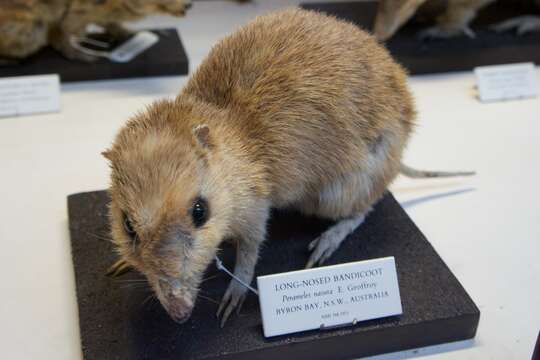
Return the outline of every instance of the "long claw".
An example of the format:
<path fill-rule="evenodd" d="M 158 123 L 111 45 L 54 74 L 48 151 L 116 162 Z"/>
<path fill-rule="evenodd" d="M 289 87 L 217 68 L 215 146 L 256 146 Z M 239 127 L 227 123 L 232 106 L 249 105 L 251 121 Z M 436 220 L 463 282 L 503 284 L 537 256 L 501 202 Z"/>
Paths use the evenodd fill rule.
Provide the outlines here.
<path fill-rule="evenodd" d="M 312 251 L 317 245 L 319 241 L 320 237 L 317 238 L 309 243 L 308 248 L 309 251 Z"/>
<path fill-rule="evenodd" d="M 236 306 L 236 314 L 239 315 L 243 305 L 246 298 L 246 295 L 243 295 L 240 299 L 237 305 Z"/>
<path fill-rule="evenodd" d="M 332 255 L 333 251 L 334 250 L 328 249 L 321 255 L 321 256 L 318 262 L 319 265 L 323 263 Z"/>
<path fill-rule="evenodd" d="M 231 314 L 234 309 L 235 306 L 233 302 L 231 301 L 229 304 L 229 305 L 225 310 L 221 319 L 220 327 L 223 328 L 227 320 Z"/>
<path fill-rule="evenodd" d="M 313 251 L 312 252 L 306 266 L 307 269 L 318 265 L 322 265 L 335 251 L 339 246 L 343 238 L 344 237 L 336 237 L 331 234 L 323 234 L 309 244 L 308 249 Z"/>
<path fill-rule="evenodd" d="M 228 291 L 227 291 L 222 300 L 217 311 L 216 316 L 218 319 L 220 316 L 221 312 L 225 309 L 227 304 L 228 304 L 230 299 L 230 295 Z"/>
<path fill-rule="evenodd" d="M 328 229 L 316 239 L 309 244 L 308 249 L 313 250 L 307 263 L 305 268 L 310 268 L 317 264 L 321 264 L 327 260 L 339 247 L 340 245 L 347 236 L 362 224 L 365 218 L 365 214 L 360 214 L 355 216 L 342 220 Z"/>
<path fill-rule="evenodd" d="M 330 256 L 334 249 L 329 249 L 325 241 L 319 237 L 308 245 L 309 250 L 313 250 L 307 264 L 306 263 L 306 268 L 311 268 L 317 264 L 321 264 L 324 260 Z M 312 246 L 313 242 L 315 244 Z"/>
<path fill-rule="evenodd" d="M 131 270 L 130 266 L 122 259 L 120 259 L 111 266 L 110 266 L 106 272 L 106 276 L 113 277 L 117 277 Z"/>
<path fill-rule="evenodd" d="M 217 318 L 221 317 L 220 326 L 223 327 L 228 319 L 235 309 L 239 312 L 246 296 L 246 289 L 241 285 L 233 281 L 230 284 L 224 296 L 216 314 Z"/>
<path fill-rule="evenodd" d="M 313 268 L 317 261 L 317 259 L 314 252 L 310 255 L 310 257 L 307 263 L 305 268 L 308 269 Z"/>

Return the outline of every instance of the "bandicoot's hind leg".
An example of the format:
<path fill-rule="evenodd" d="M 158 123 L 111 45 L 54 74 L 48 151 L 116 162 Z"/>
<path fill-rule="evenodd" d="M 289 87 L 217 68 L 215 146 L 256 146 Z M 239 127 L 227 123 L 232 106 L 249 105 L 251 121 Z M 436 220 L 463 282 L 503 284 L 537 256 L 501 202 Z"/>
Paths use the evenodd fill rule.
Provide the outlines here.
<path fill-rule="evenodd" d="M 308 250 L 312 252 L 305 268 L 309 268 L 323 263 L 337 250 L 346 237 L 350 234 L 364 222 L 365 214 L 361 214 L 340 221 L 331 227 L 308 245 Z"/>
<path fill-rule="evenodd" d="M 382 169 L 376 168 L 371 172 L 371 176 L 367 174 L 368 170 L 351 174 L 338 180 L 326 187 L 319 193 L 317 198 L 300 204 L 301 212 L 339 221 L 329 228 L 316 239 L 309 244 L 308 249 L 311 254 L 306 266 L 308 268 L 321 264 L 325 261 L 336 251 L 347 236 L 360 226 L 376 201 L 382 196 L 386 187 L 381 174 Z"/>
<path fill-rule="evenodd" d="M 401 132 L 396 130 L 392 132 L 384 130 L 368 144 L 360 144 L 365 147 L 363 151 L 365 155 L 363 159 L 358 159 L 357 163 L 353 165 L 357 170 L 351 173 L 338 175 L 333 182 L 325 186 L 314 197 L 306 199 L 299 204 L 299 209 L 304 213 L 339 221 L 307 246 L 311 254 L 307 264 L 308 268 L 326 261 L 349 235 L 361 225 L 373 206 L 383 195 L 388 185 L 398 174 L 401 155 L 407 136 L 407 127 Z"/>

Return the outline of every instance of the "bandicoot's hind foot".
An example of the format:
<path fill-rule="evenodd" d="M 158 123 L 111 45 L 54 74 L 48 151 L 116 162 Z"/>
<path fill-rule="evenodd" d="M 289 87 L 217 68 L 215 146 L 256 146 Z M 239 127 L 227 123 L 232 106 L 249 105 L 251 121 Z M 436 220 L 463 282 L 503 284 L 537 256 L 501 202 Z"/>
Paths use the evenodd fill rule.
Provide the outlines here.
<path fill-rule="evenodd" d="M 110 277 L 117 277 L 121 275 L 126 273 L 131 270 L 130 266 L 123 260 L 121 259 L 116 262 L 111 266 L 107 269 L 106 275 Z"/>
<path fill-rule="evenodd" d="M 217 319 L 221 316 L 221 320 L 220 324 L 221 328 L 223 328 L 227 320 L 234 310 L 236 309 L 237 315 L 240 311 L 246 296 L 247 290 L 243 285 L 239 283 L 232 279 L 228 288 L 223 298 L 216 314 Z"/>
<path fill-rule="evenodd" d="M 452 27 L 434 26 L 424 30 L 419 33 L 419 35 L 422 40 L 437 39 L 446 39 L 465 35 L 471 38 L 475 38 L 476 36 L 473 30 L 466 26 L 456 27 Z"/>
<path fill-rule="evenodd" d="M 308 250 L 312 252 L 307 264 L 305 268 L 311 268 L 316 265 L 320 265 L 330 257 L 339 247 L 345 238 L 364 222 L 365 216 L 363 214 L 352 218 L 343 220 L 334 225 L 327 230 L 316 239 L 311 242 L 308 247 Z"/>
<path fill-rule="evenodd" d="M 497 32 L 503 32 L 508 31 L 515 30 L 519 36 L 532 32 L 540 31 L 540 16 L 527 15 L 525 16 L 521 16 L 510 19 L 497 24 L 491 27 L 491 29 Z"/>

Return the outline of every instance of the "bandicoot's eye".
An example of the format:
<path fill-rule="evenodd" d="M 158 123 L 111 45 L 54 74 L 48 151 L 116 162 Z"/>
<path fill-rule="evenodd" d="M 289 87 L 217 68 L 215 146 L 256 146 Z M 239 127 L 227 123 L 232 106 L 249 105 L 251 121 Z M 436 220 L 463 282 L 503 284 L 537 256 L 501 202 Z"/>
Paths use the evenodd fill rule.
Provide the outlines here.
<path fill-rule="evenodd" d="M 208 208 L 207 203 L 204 199 L 200 198 L 197 198 L 194 203 L 191 210 L 191 214 L 193 223 L 196 227 L 201 227 L 207 221 L 208 215 Z"/>
<path fill-rule="evenodd" d="M 136 235 L 137 235 L 129 218 L 124 213 L 124 221 L 123 226 L 124 224 L 124 229 L 129 236 L 133 239 L 135 239 Z"/>

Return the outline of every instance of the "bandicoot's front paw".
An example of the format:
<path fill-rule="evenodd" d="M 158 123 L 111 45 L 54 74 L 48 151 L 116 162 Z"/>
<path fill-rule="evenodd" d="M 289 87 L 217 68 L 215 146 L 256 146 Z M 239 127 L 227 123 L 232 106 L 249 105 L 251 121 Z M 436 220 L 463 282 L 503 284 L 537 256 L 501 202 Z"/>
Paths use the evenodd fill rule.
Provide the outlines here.
<path fill-rule="evenodd" d="M 221 321 L 220 326 L 223 328 L 227 320 L 235 308 L 238 315 L 245 299 L 247 290 L 244 286 L 233 280 L 232 280 L 223 298 L 216 314 L 217 318 L 221 317 Z"/>

